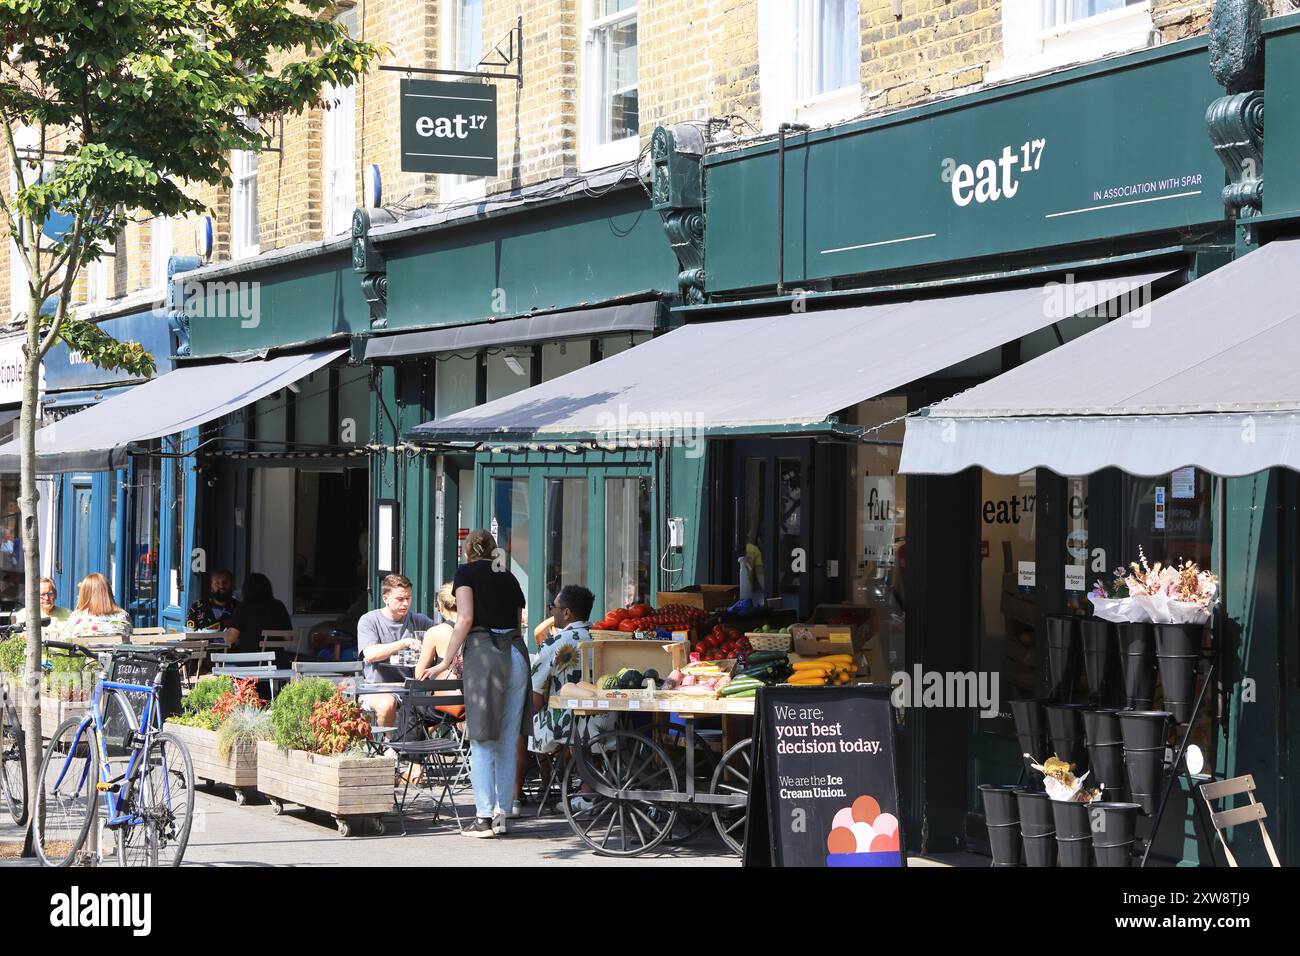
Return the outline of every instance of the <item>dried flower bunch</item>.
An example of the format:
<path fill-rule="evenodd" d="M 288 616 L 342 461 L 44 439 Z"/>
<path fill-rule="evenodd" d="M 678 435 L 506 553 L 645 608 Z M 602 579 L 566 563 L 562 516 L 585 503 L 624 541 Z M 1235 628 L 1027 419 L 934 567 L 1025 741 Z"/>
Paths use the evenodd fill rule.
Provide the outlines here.
<path fill-rule="evenodd" d="M 1127 580 L 1127 570 L 1122 567 L 1117 567 L 1112 573 L 1112 580 L 1108 586 L 1100 577 L 1095 583 L 1090 595 L 1103 599 L 1118 599 L 1125 598 L 1130 596 Z"/>
<path fill-rule="evenodd" d="M 1131 572 L 1125 580 L 1130 594 L 1155 596 L 1162 595 L 1174 600 L 1195 604 L 1207 610 L 1216 602 L 1218 590 L 1218 577 L 1210 572 L 1202 571 L 1195 562 L 1186 561 L 1181 565 L 1163 566 L 1159 561 L 1152 567 L 1139 547 L 1139 561 L 1130 564 Z"/>

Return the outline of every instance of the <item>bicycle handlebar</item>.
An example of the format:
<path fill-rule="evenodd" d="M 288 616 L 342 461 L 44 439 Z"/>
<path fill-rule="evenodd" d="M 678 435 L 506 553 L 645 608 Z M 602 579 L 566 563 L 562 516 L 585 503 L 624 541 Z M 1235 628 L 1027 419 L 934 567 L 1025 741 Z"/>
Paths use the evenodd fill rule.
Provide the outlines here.
<path fill-rule="evenodd" d="M 67 642 L 53 641 L 45 641 L 43 646 L 57 649 L 79 653 L 88 658 L 94 660 L 98 661 L 98 655 L 85 646 Z"/>
<path fill-rule="evenodd" d="M 12 623 L 0 626 L 0 634 L 7 636 L 12 636 L 18 633 L 24 632 L 26 628 L 26 622 L 21 623 Z M 41 628 L 48 627 L 51 623 L 50 617 L 43 617 L 40 621 Z"/>

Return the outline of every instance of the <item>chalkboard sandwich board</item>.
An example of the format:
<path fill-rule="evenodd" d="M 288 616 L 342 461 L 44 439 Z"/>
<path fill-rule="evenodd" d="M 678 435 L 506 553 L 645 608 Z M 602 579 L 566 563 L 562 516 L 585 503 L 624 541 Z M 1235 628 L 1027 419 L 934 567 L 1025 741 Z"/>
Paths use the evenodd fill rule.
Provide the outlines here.
<path fill-rule="evenodd" d="M 901 867 L 906 865 L 898 795 L 891 686 L 874 684 L 837 687 L 776 687 L 759 689 L 756 697 L 753 771 L 749 798 L 744 860 L 746 866 L 852 867 Z"/>

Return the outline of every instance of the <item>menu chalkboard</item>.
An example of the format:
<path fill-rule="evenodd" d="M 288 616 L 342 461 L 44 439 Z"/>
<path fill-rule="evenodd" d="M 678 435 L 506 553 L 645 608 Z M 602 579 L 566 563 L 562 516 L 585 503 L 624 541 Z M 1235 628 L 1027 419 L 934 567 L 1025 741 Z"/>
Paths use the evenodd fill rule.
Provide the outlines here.
<path fill-rule="evenodd" d="M 113 654 L 108 681 L 151 687 L 160 667 L 159 649 L 135 647 L 129 652 L 117 651 Z M 120 748 L 124 745 L 126 732 L 129 728 L 123 707 L 111 702 L 112 694 L 104 692 L 103 715 L 106 739 L 111 747 Z M 159 722 L 179 712 L 180 697 L 179 674 L 173 667 L 164 674 L 162 686 L 159 691 Z M 130 692 L 125 694 L 133 709 L 137 727 L 141 718 L 148 695 L 143 692 Z"/>
<path fill-rule="evenodd" d="M 906 865 L 898 795 L 894 741 L 894 717 L 888 685 L 857 685 L 840 687 L 777 687 L 760 689 L 756 698 L 754 755 L 744 856 L 745 866 L 901 867 Z"/>

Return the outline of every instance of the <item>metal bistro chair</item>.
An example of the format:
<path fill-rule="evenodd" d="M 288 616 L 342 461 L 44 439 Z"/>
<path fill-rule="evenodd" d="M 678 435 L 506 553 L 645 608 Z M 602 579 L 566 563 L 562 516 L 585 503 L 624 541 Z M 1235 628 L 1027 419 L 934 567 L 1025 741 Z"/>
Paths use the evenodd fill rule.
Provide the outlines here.
<path fill-rule="evenodd" d="M 460 718 L 437 708 L 464 707 L 463 685 L 461 681 L 438 680 L 426 681 L 408 680 L 405 685 L 407 692 L 400 705 L 397 719 L 399 730 L 397 737 L 386 742 L 386 747 L 410 765 L 396 801 L 402 833 L 406 834 L 405 809 L 423 795 L 431 797 L 437 791 L 433 820 L 439 820 L 444 805 L 451 806 L 458 832 L 463 828 L 455 799 L 456 786 L 467 774 L 469 744 Z M 412 784 L 411 774 L 418 769 L 419 781 Z M 431 734 L 429 728 L 431 722 L 435 726 Z"/>
<path fill-rule="evenodd" d="M 276 664 L 276 655 L 274 651 L 261 652 L 214 654 L 209 655 L 213 665 L 213 674 L 219 676 L 229 676 L 235 679 L 248 678 L 267 681 L 270 687 L 270 697 L 274 699 L 276 683 L 289 680 L 293 675 L 293 671 L 277 669 Z"/>
<path fill-rule="evenodd" d="M 277 660 L 290 658 L 297 653 L 298 642 L 295 630 L 263 630 L 258 649 L 263 652 L 272 651 L 277 653 Z"/>
<path fill-rule="evenodd" d="M 337 685 L 349 680 L 359 680 L 365 666 L 362 661 L 299 661 L 292 662 L 291 667 L 297 676 L 320 677 L 331 680 Z"/>
<path fill-rule="evenodd" d="M 1208 809 L 1215 832 L 1230 867 L 1235 868 L 1239 865 L 1222 834 L 1224 829 L 1253 822 L 1258 822 L 1264 847 L 1273 867 L 1281 867 L 1280 862 L 1264 822 L 1267 816 L 1264 804 L 1257 801 L 1254 796 L 1255 784 L 1252 775 L 1248 774 L 1229 779 L 1201 784 L 1199 789 Z M 1214 811 L 1214 801 L 1226 799 L 1245 793 L 1249 802 L 1233 809 Z"/>

